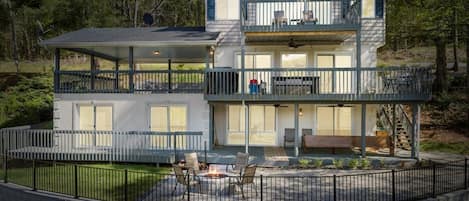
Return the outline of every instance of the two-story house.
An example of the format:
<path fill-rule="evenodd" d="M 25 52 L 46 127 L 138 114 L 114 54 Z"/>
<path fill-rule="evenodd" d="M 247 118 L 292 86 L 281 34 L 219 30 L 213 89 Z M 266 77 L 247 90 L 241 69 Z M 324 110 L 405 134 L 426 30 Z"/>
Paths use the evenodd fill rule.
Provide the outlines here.
<path fill-rule="evenodd" d="M 192 140 L 189 136 L 179 135 L 174 138 L 155 136 L 145 139 L 148 149 L 163 149 L 172 147 L 201 147 L 200 143 L 207 142 L 210 148 L 217 146 L 243 146 L 248 153 L 250 147 L 292 147 L 296 156 L 301 153 L 302 135 L 356 138 L 364 156 L 368 137 L 376 135 L 382 104 L 398 105 L 405 104 L 410 105 L 412 109 L 410 132 L 413 157 L 418 157 L 418 142 L 420 105 L 431 97 L 431 78 L 429 69 L 392 67 L 377 68 L 377 49 L 385 44 L 385 0 L 206 0 L 206 23 L 206 27 L 152 28 L 90 28 L 64 34 L 43 43 L 47 48 L 55 49 L 55 78 L 54 127 L 58 130 L 95 130 L 177 132 L 196 131 L 203 133 L 201 140 Z M 85 70 L 66 70 L 61 68 L 61 58 L 66 50 L 91 56 L 90 68 Z M 88 146 L 107 147 L 118 146 L 111 135 L 94 136 L 90 134 L 73 141 L 76 147 Z M 115 64 L 113 68 L 104 70 L 99 68 L 94 58 L 106 59 Z M 188 69 L 193 64 L 204 68 Z M 394 128 L 388 135 L 396 134 Z"/>

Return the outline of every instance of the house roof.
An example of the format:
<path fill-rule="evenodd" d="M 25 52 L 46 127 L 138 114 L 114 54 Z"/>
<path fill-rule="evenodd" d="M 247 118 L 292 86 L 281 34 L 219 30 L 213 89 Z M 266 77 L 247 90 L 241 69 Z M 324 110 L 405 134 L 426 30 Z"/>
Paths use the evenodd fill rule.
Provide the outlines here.
<path fill-rule="evenodd" d="M 68 48 L 81 47 L 127 47 L 131 46 L 136 47 L 163 46 L 199 46 L 216 45 L 219 34 L 219 32 L 206 32 L 204 27 L 150 27 L 148 28 L 87 28 L 67 33 L 51 39 L 41 42 L 42 45 L 50 47 Z"/>

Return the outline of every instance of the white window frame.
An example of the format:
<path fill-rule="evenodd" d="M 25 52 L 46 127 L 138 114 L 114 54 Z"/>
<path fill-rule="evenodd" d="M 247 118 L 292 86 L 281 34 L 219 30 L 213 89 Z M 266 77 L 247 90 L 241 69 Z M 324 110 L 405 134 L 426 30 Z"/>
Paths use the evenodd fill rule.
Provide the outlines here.
<path fill-rule="evenodd" d="M 96 133 L 93 133 L 97 131 L 96 128 L 96 107 L 103 106 L 107 106 L 112 108 L 112 116 L 111 114 L 112 122 L 112 129 L 109 131 L 114 131 L 115 127 L 115 108 L 114 104 L 110 103 L 75 103 L 76 118 L 77 119 L 72 121 L 74 122 L 73 130 L 81 130 L 81 128 L 79 128 L 80 114 L 80 107 L 83 106 L 92 106 L 93 108 L 93 130 L 91 130 L 93 136 L 92 143 L 90 146 L 84 146 L 80 145 L 75 137 L 73 138 L 75 147 L 83 148 L 94 147 L 107 148 L 112 147 L 113 142 L 112 135 L 111 136 L 111 145 L 109 146 L 97 146 Z"/>

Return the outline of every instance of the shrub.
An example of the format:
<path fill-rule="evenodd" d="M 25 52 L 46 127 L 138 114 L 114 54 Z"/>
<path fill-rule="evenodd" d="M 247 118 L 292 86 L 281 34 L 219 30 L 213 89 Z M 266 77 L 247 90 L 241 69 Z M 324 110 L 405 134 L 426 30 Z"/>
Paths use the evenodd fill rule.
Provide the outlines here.
<path fill-rule="evenodd" d="M 300 159 L 299 162 L 300 167 L 307 167 L 309 163 L 309 160 L 305 159 Z"/>
<path fill-rule="evenodd" d="M 353 159 L 349 161 L 349 165 L 348 165 L 350 169 L 357 169 L 357 168 L 359 164 L 359 163 L 358 159 Z"/>
<path fill-rule="evenodd" d="M 315 159 L 317 160 L 314 160 L 314 166 L 317 168 L 321 168 L 323 163 L 323 160 L 319 159 Z"/>
<path fill-rule="evenodd" d="M 384 159 L 380 159 L 379 162 L 380 168 L 385 168 L 386 164 L 385 165 L 385 160 Z"/>
<path fill-rule="evenodd" d="M 360 161 L 360 165 L 362 169 L 370 169 L 371 165 L 371 161 L 367 159 L 363 159 Z"/>
<path fill-rule="evenodd" d="M 334 160 L 333 161 L 333 165 L 336 167 L 334 168 L 341 169 L 342 169 L 344 165 L 344 160 L 340 159 L 336 159 Z"/>

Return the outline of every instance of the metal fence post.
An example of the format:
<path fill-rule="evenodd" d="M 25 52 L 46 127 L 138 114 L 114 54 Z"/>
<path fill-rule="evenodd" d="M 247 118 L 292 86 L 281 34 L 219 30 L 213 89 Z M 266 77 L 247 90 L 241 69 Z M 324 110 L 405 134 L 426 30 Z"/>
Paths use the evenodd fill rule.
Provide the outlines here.
<path fill-rule="evenodd" d="M 204 141 L 204 160 L 205 164 L 209 164 L 207 162 L 207 141 Z"/>
<path fill-rule="evenodd" d="M 36 183 L 37 185 L 36 178 L 37 178 L 36 175 L 36 160 L 33 160 L 33 191 L 36 191 L 37 190 L 37 186 Z"/>
<path fill-rule="evenodd" d="M 174 141 L 173 139 L 174 157 L 175 161 L 173 162 L 177 162 L 177 151 L 176 146 L 177 148 L 177 141 L 176 143 L 177 139 L 176 134 L 174 134 L 173 137 Z"/>
<path fill-rule="evenodd" d="M 190 185 L 191 187 L 190 182 L 190 174 L 188 174 L 187 177 L 187 185 L 188 183 L 187 188 L 187 192 L 188 196 L 187 197 L 187 201 L 190 201 Z"/>
<path fill-rule="evenodd" d="M 4 162 L 4 183 L 8 183 L 8 157 L 5 153 L 4 158 L 5 161 Z"/>
<path fill-rule="evenodd" d="M 128 201 L 128 171 L 129 170 L 125 169 L 124 174 L 124 200 L 127 201 Z"/>
<path fill-rule="evenodd" d="M 74 165 L 74 185 L 75 183 L 74 188 L 75 186 L 74 192 L 75 190 L 74 195 L 75 193 L 74 198 L 77 199 L 79 198 L 78 189 L 78 166 L 76 165 Z"/>
<path fill-rule="evenodd" d="M 432 197 L 435 198 L 436 198 L 436 165 L 434 162 L 433 167 L 433 172 L 432 187 Z"/>
<path fill-rule="evenodd" d="M 336 201 L 337 199 L 337 191 L 336 193 L 337 189 L 336 176 L 334 173 L 333 178 L 333 200 Z"/>
<path fill-rule="evenodd" d="M 260 193 L 261 201 L 263 201 L 263 175 L 260 175 Z"/>
<path fill-rule="evenodd" d="M 392 173 L 392 200 L 395 201 L 396 201 L 396 191 L 395 186 L 396 188 L 395 181 L 395 171 L 393 168 Z"/>

